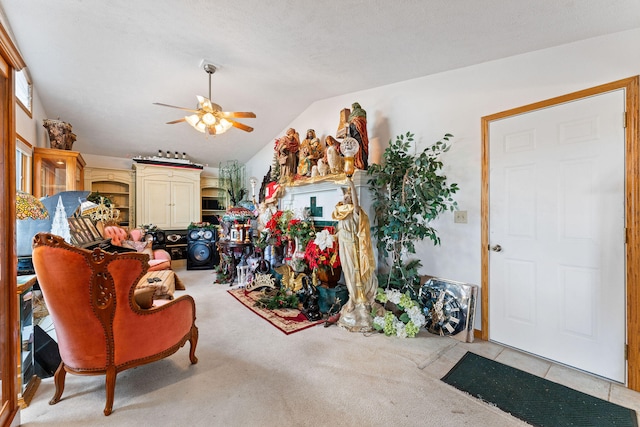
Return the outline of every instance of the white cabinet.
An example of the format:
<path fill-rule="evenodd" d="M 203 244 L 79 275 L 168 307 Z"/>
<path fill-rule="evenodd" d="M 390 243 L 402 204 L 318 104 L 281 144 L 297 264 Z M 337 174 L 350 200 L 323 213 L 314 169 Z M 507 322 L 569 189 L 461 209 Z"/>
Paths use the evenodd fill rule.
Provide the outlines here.
<path fill-rule="evenodd" d="M 86 167 L 84 171 L 84 189 L 94 192 L 106 197 L 113 202 L 114 206 L 120 213 L 118 220 L 119 225 L 127 226 L 131 224 L 135 216 L 134 210 L 135 202 L 133 184 L 133 171 L 127 170 L 92 167 Z"/>
<path fill-rule="evenodd" d="M 201 170 L 197 169 L 150 165 L 144 164 L 134 164 L 136 181 L 136 225 L 153 224 L 162 229 L 168 230 L 179 229 L 186 229 L 190 223 L 200 221 L 200 178 Z"/>

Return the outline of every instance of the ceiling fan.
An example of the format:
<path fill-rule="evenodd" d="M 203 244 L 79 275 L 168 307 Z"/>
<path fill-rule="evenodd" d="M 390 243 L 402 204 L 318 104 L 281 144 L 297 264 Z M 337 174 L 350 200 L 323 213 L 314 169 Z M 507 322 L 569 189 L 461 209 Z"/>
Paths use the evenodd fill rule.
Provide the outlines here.
<path fill-rule="evenodd" d="M 193 109 L 161 103 L 155 103 L 153 104 L 163 106 L 180 109 L 194 114 L 166 123 L 171 124 L 186 122 L 200 132 L 212 135 L 221 134 L 233 127 L 249 132 L 253 131 L 253 128 L 242 123 L 232 120 L 238 118 L 254 118 L 257 116 L 252 112 L 228 112 L 222 111 L 222 107 L 215 103 L 211 102 L 211 75 L 218 69 L 212 64 L 204 62 L 203 67 L 209 76 L 209 97 L 207 98 L 197 95 L 198 105 L 197 109 Z"/>

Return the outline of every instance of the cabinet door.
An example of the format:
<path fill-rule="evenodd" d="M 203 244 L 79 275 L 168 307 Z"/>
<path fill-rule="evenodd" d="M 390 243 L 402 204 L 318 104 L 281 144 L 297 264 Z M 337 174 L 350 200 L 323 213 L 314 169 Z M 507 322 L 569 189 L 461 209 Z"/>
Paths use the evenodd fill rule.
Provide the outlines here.
<path fill-rule="evenodd" d="M 172 182 L 171 185 L 172 200 L 171 213 L 171 217 L 172 221 L 171 228 L 187 228 L 191 222 L 199 220 L 199 201 L 196 200 L 195 189 L 195 183 Z"/>
<path fill-rule="evenodd" d="M 143 183 L 142 213 L 140 212 L 141 222 L 139 219 L 138 224 L 153 224 L 160 228 L 170 229 L 172 227 L 171 214 L 173 209 L 171 198 L 171 183 L 166 181 L 146 180 Z"/>

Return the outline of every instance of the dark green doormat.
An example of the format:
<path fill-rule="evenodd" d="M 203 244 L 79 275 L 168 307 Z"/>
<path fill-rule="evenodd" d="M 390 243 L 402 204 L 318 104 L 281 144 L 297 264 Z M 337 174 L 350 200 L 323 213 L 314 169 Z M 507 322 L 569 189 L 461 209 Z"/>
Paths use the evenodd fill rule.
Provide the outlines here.
<path fill-rule="evenodd" d="M 621 426 L 638 427 L 636 411 L 597 398 L 475 354 L 467 352 L 462 358 L 441 380 L 451 385 L 497 407 L 526 422 L 536 426 L 545 427 L 578 426 L 582 427 L 593 426 Z"/>

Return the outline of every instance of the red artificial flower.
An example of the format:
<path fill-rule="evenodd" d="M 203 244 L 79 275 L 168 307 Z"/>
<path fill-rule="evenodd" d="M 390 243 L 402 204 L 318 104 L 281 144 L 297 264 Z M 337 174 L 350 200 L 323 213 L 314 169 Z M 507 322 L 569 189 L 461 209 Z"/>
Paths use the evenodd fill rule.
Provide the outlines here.
<path fill-rule="evenodd" d="M 306 247 L 304 258 L 307 262 L 310 268 L 314 269 L 324 267 L 336 268 L 342 265 L 341 264 L 339 256 L 339 243 L 335 234 L 335 227 L 325 227 L 322 232 L 318 233 L 319 234 L 325 231 L 334 236 L 334 242 L 332 247 L 326 247 L 323 251 L 314 240 L 310 240 Z"/>

